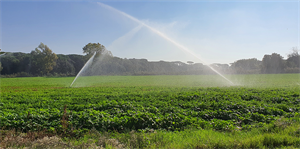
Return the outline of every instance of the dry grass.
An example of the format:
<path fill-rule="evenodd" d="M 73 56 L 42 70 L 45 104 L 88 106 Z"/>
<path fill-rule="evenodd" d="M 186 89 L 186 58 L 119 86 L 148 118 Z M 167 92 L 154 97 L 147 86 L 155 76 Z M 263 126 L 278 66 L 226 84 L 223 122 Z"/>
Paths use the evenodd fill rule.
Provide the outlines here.
<path fill-rule="evenodd" d="M 96 146 L 97 145 L 104 148 L 110 147 L 115 148 L 125 148 L 125 146 L 116 139 L 110 139 L 103 137 L 102 138 L 98 138 L 100 139 L 96 142 Z"/>
<path fill-rule="evenodd" d="M 6 148 L 9 147 L 22 147 L 29 146 L 36 140 L 41 139 L 45 137 L 51 137 L 55 135 L 56 134 L 50 134 L 45 131 L 31 132 L 24 133 L 16 131 L 17 130 L 0 130 L 0 147 Z"/>
<path fill-rule="evenodd" d="M 4 148 L 11 149 L 15 148 L 32 149 L 32 148 L 37 149 L 53 149 L 51 148 L 60 149 L 66 149 L 70 148 L 75 149 L 86 149 L 90 148 L 94 149 L 111 148 L 125 148 L 125 145 L 124 145 L 118 141 L 119 140 L 109 138 L 104 136 L 98 136 L 97 139 L 80 140 L 80 141 L 75 140 L 71 140 L 67 141 L 64 140 L 58 136 L 53 134 L 49 134 L 45 133 L 45 131 L 36 132 L 20 133 L 14 130 L 1 130 L 0 145 L 0 149 Z"/>

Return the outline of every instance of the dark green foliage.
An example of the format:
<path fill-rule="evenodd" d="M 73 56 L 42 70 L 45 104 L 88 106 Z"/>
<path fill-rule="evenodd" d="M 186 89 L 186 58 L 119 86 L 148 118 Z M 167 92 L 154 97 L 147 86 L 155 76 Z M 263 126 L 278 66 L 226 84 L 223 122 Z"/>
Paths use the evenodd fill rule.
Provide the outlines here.
<path fill-rule="evenodd" d="M 293 52 L 289 54 L 288 55 L 287 63 L 288 67 L 295 67 L 300 68 L 300 58 L 299 51 L 297 47 L 293 47 L 292 50 Z"/>
<path fill-rule="evenodd" d="M 24 131 L 44 129 L 59 131 L 63 131 L 65 127 L 71 129 L 83 131 L 95 128 L 101 131 L 109 131 L 111 130 L 120 132 L 128 130 L 151 129 L 180 130 L 191 127 L 202 128 L 211 128 L 216 130 L 231 131 L 238 129 L 250 129 L 254 127 L 262 127 L 272 123 L 277 119 L 281 117 L 292 118 L 300 114 L 300 103 L 299 90 L 295 89 L 262 89 L 240 88 L 185 88 L 141 87 L 101 87 L 97 88 L 70 88 L 41 90 L 33 92 L 5 92 L 1 93 L 0 107 L 1 128 L 10 129 L 18 128 Z M 63 116 L 68 125 L 63 126 L 62 121 Z"/>
<path fill-rule="evenodd" d="M 86 55 L 91 55 L 95 52 L 97 52 L 101 53 L 102 52 L 106 49 L 104 45 L 102 45 L 99 43 L 89 43 L 83 47 L 83 53 L 88 54 Z"/>
<path fill-rule="evenodd" d="M 1 72 L 3 68 L 1 62 L 0 63 L 0 72 Z"/>
<path fill-rule="evenodd" d="M 104 46 L 100 44 L 95 44 L 89 43 L 84 48 L 86 51 L 87 55 L 65 55 L 59 54 L 52 71 L 50 71 L 52 67 L 44 65 L 44 64 L 36 60 L 41 56 L 36 56 L 34 50 L 31 54 L 19 53 L 6 53 L 6 55 L 1 56 L 1 64 L 3 68 L 1 72 L 2 75 L 7 75 L 7 77 L 22 76 L 38 76 L 42 75 L 47 76 L 75 76 L 82 68 L 87 60 L 91 57 L 91 53 L 97 51 L 99 52 L 94 60 L 93 65 L 91 65 L 91 69 L 88 69 L 88 75 L 190 75 L 213 74 L 217 74 L 205 65 L 198 63 L 191 63 L 187 64 L 179 61 L 171 62 L 162 61 L 154 62 L 150 62 L 146 59 L 124 59 L 117 57 L 113 57 L 111 52 L 106 50 Z M 299 55 L 297 50 L 293 50 L 295 51 L 289 55 L 287 60 L 284 60 L 283 57 L 278 54 L 274 53 L 271 55 L 265 55 L 262 61 L 257 60 L 256 58 L 248 59 L 243 59 L 235 61 L 230 67 L 228 64 L 210 64 L 211 67 L 224 74 L 249 74 L 268 73 L 299 73 L 300 71 Z M 100 56 L 102 51 L 106 51 L 108 56 L 104 58 Z M 39 69 L 44 67 L 49 69 Z M 101 60 L 98 61 L 99 56 Z"/>
<path fill-rule="evenodd" d="M 1 74 L 11 74 L 21 72 L 29 72 L 31 67 L 31 56 L 29 54 L 21 53 L 6 53 L 6 55 L 2 56 L 1 57 L 1 63 L 3 68 L 1 72 Z"/>
<path fill-rule="evenodd" d="M 78 55 L 73 54 L 69 55 L 66 56 L 68 56 L 70 60 L 67 61 L 72 61 L 73 63 L 74 61 L 73 66 L 75 69 L 75 73 L 77 74 L 81 69 L 84 65 L 87 60 L 87 58 L 86 58 L 81 55 Z"/>
<path fill-rule="evenodd" d="M 97 75 L 173 75 L 196 74 L 216 74 L 210 68 L 202 64 L 198 63 L 191 65 L 186 64 L 181 62 L 167 62 L 163 61 L 155 62 L 149 62 L 148 60 L 144 59 L 124 59 L 116 57 L 112 57 L 109 56 L 105 57 L 100 61 L 95 61 L 88 71 L 90 71 L 86 74 Z"/>
<path fill-rule="evenodd" d="M 257 58 L 253 58 L 251 59 L 244 59 L 238 60 L 233 63 L 232 63 L 231 67 L 234 71 L 234 73 L 239 74 L 255 74 L 260 73 L 261 65 L 262 62 L 256 59 Z"/>
<path fill-rule="evenodd" d="M 42 43 L 40 43 L 40 44 L 35 50 L 31 51 L 30 55 L 31 57 L 31 69 L 30 71 L 36 74 L 41 74 L 39 75 L 47 74 L 53 70 L 53 68 L 56 64 L 56 60 L 58 59 L 55 53 L 53 53 L 51 49 L 46 45 L 45 45 Z"/>
<path fill-rule="evenodd" d="M 62 55 L 61 54 L 57 55 L 58 57 L 57 62 L 56 60 L 56 65 L 53 70 L 54 73 L 60 73 L 65 74 L 76 75 L 75 72 L 75 68 L 74 66 L 75 62 L 66 55 Z"/>
<path fill-rule="evenodd" d="M 33 54 L 27 53 L 7 53 L 6 55 L 2 56 L 0 60 L 1 60 L 2 69 L 1 74 L 4 75 L 9 75 L 21 77 L 32 76 L 36 76 L 41 75 L 37 66 L 33 64 L 34 58 Z M 83 66 L 87 60 L 88 59 L 84 56 L 80 55 L 61 55 L 57 55 L 58 59 L 56 60 L 56 64 L 51 72 L 53 74 L 60 74 L 71 75 L 73 76 L 77 74 Z M 43 74 L 45 75 L 49 75 L 49 73 L 47 74 Z"/>
<path fill-rule="evenodd" d="M 261 72 L 264 73 L 268 73 L 266 74 L 272 73 L 270 74 L 275 73 L 283 73 L 284 71 L 284 67 L 285 67 L 283 58 L 280 54 L 274 53 L 271 54 L 273 55 L 264 55 L 263 59 L 262 60 L 262 65 Z"/>

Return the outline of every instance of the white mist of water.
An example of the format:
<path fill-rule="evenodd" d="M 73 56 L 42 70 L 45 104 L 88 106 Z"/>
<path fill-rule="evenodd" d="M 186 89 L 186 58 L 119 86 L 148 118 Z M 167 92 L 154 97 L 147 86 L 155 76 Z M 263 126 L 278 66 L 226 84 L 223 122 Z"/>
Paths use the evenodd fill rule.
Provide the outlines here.
<path fill-rule="evenodd" d="M 93 61 L 94 58 L 97 52 L 95 52 L 92 57 L 88 60 L 79 72 L 73 81 L 70 86 L 70 88 L 73 84 L 82 73 L 86 70 L 88 66 L 90 66 Z"/>
<path fill-rule="evenodd" d="M 127 42 L 143 27 L 144 26 L 140 25 L 136 27 L 124 35 L 120 37 L 111 43 L 110 46 L 109 45 L 107 49 L 111 49 L 109 50 L 117 48 L 119 48 L 115 46 L 117 45 L 121 45 Z"/>
<path fill-rule="evenodd" d="M 161 37 L 170 42 L 176 46 L 180 49 L 190 54 L 201 61 L 202 62 L 206 65 L 212 70 L 220 76 L 226 80 L 232 85 L 234 85 L 235 84 L 219 72 L 210 66 L 205 62 L 197 55 L 193 52 L 184 46 L 175 41 L 166 35 L 154 28 L 148 25 L 134 17 L 126 13 L 116 9 L 112 7 L 99 2 L 96 3 L 103 7 L 116 12 L 128 18 L 137 23 L 146 27 Z"/>

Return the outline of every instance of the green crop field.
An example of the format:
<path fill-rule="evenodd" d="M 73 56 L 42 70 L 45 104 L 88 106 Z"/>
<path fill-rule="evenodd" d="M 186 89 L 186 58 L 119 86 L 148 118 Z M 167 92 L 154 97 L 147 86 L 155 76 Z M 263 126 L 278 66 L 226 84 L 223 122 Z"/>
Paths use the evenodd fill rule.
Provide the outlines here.
<path fill-rule="evenodd" d="M 24 133 L 44 131 L 48 133 L 66 137 L 65 139 L 80 138 L 84 142 L 88 138 L 92 138 L 92 143 L 97 144 L 94 134 L 118 140 L 119 144 L 110 143 L 107 139 L 100 145 L 106 147 L 137 148 L 252 148 L 275 147 L 287 147 L 296 148 L 300 146 L 300 91 L 299 87 L 300 79 L 300 74 L 270 74 L 266 75 L 230 75 L 226 76 L 236 85 L 230 85 L 227 81 L 216 75 L 187 76 L 101 76 L 79 77 L 72 87 L 69 87 L 75 77 L 55 78 L 36 77 L 32 78 L 1 78 L 0 121 L 1 134 L 0 141 L 6 139 L 8 130 L 13 130 Z M 1 143 L 5 148 L 10 145 Z"/>

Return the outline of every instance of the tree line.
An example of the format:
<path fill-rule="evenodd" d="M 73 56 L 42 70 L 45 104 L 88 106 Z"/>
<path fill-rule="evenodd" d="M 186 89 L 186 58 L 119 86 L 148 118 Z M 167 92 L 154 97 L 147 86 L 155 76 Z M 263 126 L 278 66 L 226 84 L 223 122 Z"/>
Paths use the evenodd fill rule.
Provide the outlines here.
<path fill-rule="evenodd" d="M 194 63 L 190 61 L 186 63 L 178 61 L 172 62 L 161 61 L 155 62 L 151 62 L 146 59 L 123 59 L 118 57 L 114 57 L 110 51 L 106 50 L 104 46 L 98 43 L 89 43 L 83 47 L 83 52 L 87 55 L 80 55 L 70 54 L 72 55 L 55 54 L 48 46 L 41 43 L 37 48 L 29 53 L 23 53 L 19 52 L 2 54 L 0 57 L 0 69 L 2 77 L 11 77 L 42 76 L 75 76 L 81 69 L 90 57 L 96 52 L 97 52 L 92 64 L 88 70 L 87 75 L 188 75 L 211 74 L 216 74 L 209 67 L 200 63 Z M 255 58 L 238 60 L 230 64 L 220 64 L 216 63 L 209 66 L 225 74 L 257 74 L 261 73 L 265 74 L 272 73 L 274 74 L 279 73 L 300 73 L 300 56 L 297 48 L 293 48 L 293 51 L 284 59 L 280 54 L 274 53 L 270 55 L 264 55 L 262 61 L 258 60 Z"/>

